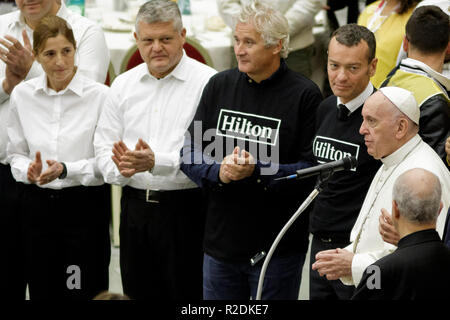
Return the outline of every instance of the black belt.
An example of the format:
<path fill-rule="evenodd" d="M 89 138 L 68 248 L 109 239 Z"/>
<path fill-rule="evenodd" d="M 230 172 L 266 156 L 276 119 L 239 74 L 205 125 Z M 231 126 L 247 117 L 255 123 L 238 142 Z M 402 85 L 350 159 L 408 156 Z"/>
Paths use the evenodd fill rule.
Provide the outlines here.
<path fill-rule="evenodd" d="M 174 201 L 181 196 L 190 197 L 188 196 L 196 194 L 200 192 L 199 188 L 188 189 L 176 190 L 144 190 L 133 188 L 134 187 L 125 186 L 122 190 L 122 194 L 126 197 L 135 199 L 142 200 L 149 203 L 168 203 L 166 202 Z"/>

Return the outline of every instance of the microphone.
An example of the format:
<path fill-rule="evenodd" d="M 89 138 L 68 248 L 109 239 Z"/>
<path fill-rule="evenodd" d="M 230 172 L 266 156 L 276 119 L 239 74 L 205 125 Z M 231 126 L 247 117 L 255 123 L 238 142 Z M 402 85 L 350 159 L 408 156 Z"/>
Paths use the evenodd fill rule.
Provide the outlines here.
<path fill-rule="evenodd" d="M 331 162 L 312 167 L 304 169 L 298 170 L 295 174 L 281 178 L 275 180 L 292 179 L 301 179 L 309 177 L 323 173 L 334 173 L 334 172 L 356 168 L 357 164 L 357 159 L 352 156 Z"/>

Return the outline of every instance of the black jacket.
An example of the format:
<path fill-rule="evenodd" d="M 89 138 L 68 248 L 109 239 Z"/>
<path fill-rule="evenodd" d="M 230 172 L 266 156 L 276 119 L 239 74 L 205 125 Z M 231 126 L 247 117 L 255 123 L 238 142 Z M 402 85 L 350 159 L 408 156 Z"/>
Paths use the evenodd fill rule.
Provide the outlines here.
<path fill-rule="evenodd" d="M 430 229 L 413 233 L 401 239 L 398 244 L 398 249 L 391 254 L 384 257 L 373 264 L 366 269 L 352 299 L 357 300 L 425 300 L 448 299 L 448 289 L 450 286 L 450 248 L 446 247 L 435 230 Z M 376 288 L 376 272 L 380 276 L 378 284 L 380 288 Z"/>

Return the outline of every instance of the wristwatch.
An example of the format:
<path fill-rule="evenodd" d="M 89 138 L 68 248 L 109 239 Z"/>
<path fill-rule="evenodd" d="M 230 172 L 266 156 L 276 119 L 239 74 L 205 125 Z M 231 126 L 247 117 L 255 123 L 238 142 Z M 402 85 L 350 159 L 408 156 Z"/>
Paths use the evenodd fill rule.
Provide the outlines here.
<path fill-rule="evenodd" d="M 66 163 L 60 162 L 63 167 L 63 171 L 62 172 L 58 178 L 58 179 L 62 179 L 66 178 L 67 174 L 67 168 L 65 164 Z"/>

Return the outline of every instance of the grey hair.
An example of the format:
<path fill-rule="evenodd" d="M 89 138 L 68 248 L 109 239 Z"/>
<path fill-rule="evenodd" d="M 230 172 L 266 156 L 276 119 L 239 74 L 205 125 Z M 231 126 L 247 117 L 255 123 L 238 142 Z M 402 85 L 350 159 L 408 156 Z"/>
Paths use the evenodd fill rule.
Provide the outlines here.
<path fill-rule="evenodd" d="M 241 13 L 237 18 L 240 23 L 251 23 L 259 34 L 260 33 L 264 41 L 266 47 L 276 46 L 281 39 L 282 47 L 280 54 L 281 58 L 287 58 L 289 51 L 289 25 L 287 20 L 284 15 L 266 4 L 264 4 L 257 0 L 255 0 L 243 7 Z"/>
<path fill-rule="evenodd" d="M 140 21 L 148 24 L 162 22 L 173 22 L 174 29 L 178 32 L 181 32 L 183 28 L 182 20 L 180 11 L 177 3 L 170 0 L 150 0 L 143 4 L 140 8 L 137 15 L 135 25 L 136 33 L 138 33 L 138 28 Z"/>
<path fill-rule="evenodd" d="M 415 223 L 432 223 L 436 221 L 438 216 L 442 194 L 441 184 L 438 177 L 429 171 L 421 168 L 415 168 L 407 171 L 398 177 L 393 187 L 392 197 L 397 204 L 398 209 L 401 215 L 409 221 Z"/>

